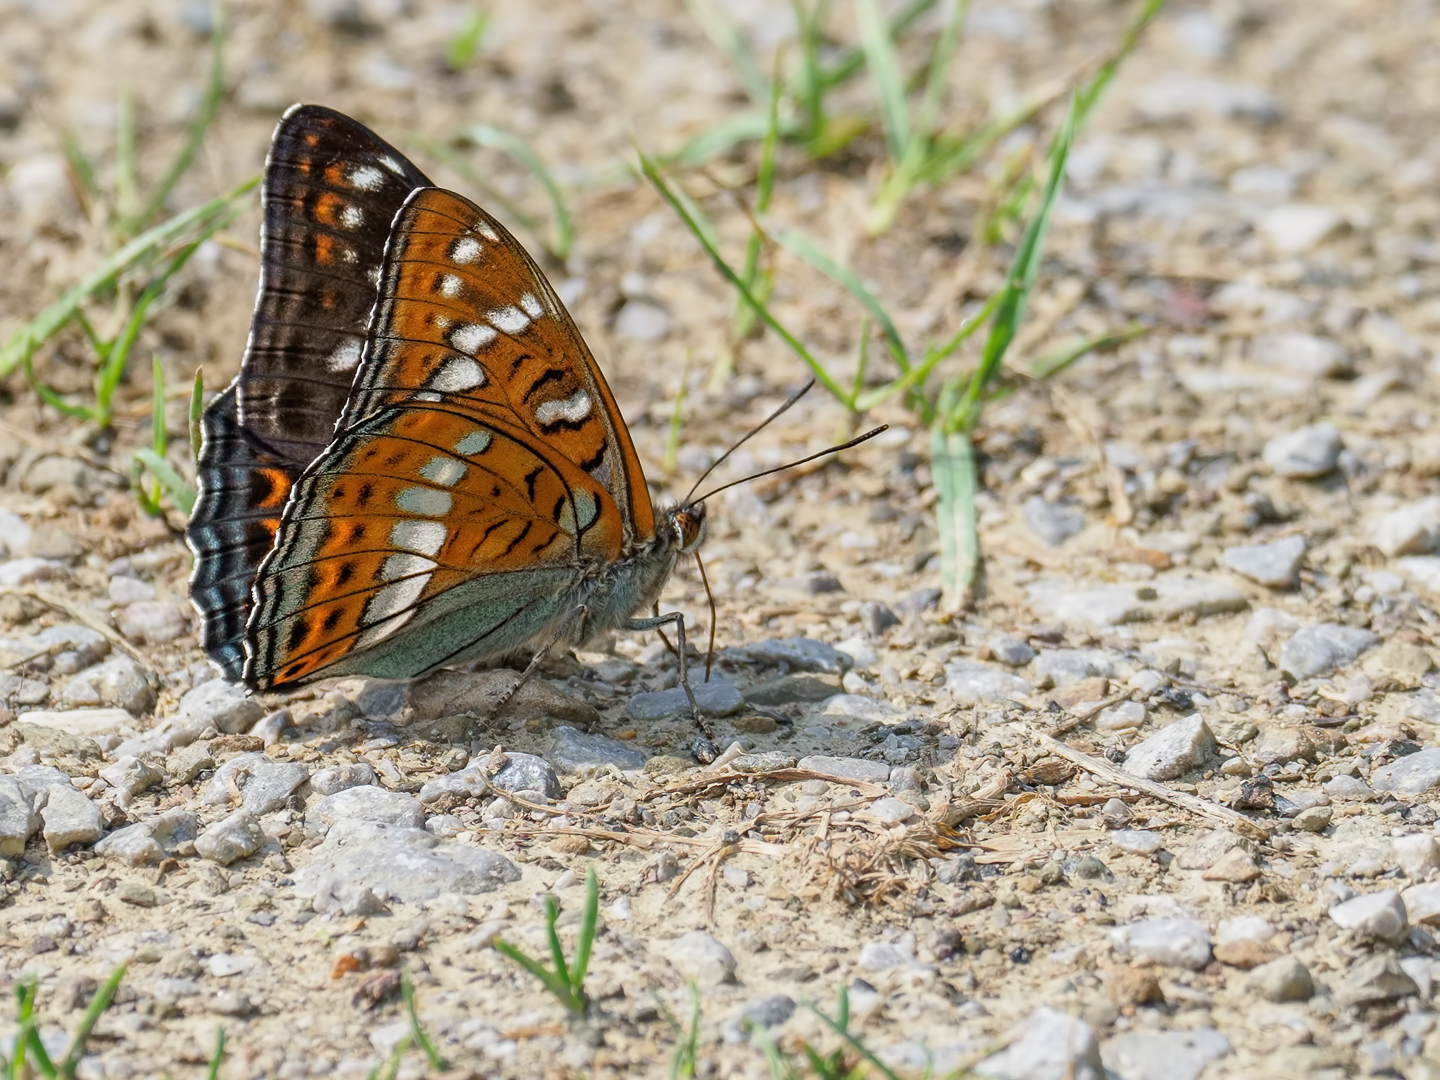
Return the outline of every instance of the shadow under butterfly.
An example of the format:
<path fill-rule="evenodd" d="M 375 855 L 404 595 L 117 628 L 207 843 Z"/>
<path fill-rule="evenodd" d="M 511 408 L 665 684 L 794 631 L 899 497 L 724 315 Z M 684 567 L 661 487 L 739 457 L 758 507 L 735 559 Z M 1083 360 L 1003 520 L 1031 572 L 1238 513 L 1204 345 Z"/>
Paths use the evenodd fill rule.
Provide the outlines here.
<path fill-rule="evenodd" d="M 322 106 L 296 105 L 278 124 L 263 177 L 260 287 L 238 378 L 204 410 L 197 499 L 185 536 L 196 557 L 189 592 L 201 619 L 201 644 L 227 679 L 269 691 L 343 674 L 406 680 L 445 666 L 536 650 L 526 676 L 551 648 L 581 645 L 606 631 L 676 628 L 681 684 L 700 732 L 695 756 L 711 760 L 717 751 L 687 679 L 683 614 L 635 617 L 653 606 L 679 557 L 696 553 L 705 535 L 705 500 L 724 487 L 656 509 L 628 430 L 591 352 L 538 266 L 500 223 L 466 198 L 434 185 L 404 156 L 356 120 Z M 877 429 L 826 454 L 879 434 Z"/>

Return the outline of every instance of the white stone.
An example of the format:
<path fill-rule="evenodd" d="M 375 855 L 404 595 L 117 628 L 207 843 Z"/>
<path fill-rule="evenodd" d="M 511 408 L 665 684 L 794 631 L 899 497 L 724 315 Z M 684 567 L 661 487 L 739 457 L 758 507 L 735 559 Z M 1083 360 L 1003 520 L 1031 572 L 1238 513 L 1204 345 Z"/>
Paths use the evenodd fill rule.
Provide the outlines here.
<path fill-rule="evenodd" d="M 1199 970 L 1208 964 L 1211 956 L 1210 940 L 1205 925 L 1197 920 L 1180 917 L 1168 917 L 1143 920 L 1114 928 L 1111 932 L 1111 943 L 1116 952 L 1165 966 Z"/>
<path fill-rule="evenodd" d="M 1426 834 L 1410 834 L 1392 839 L 1392 845 L 1397 863 L 1407 877 L 1416 880 L 1423 880 L 1440 867 L 1440 847 L 1433 836 Z"/>
<path fill-rule="evenodd" d="M 981 1061 L 974 1069 L 975 1075 L 1013 1080 L 1103 1080 L 1106 1075 L 1101 1059 L 1099 1044 L 1092 1029 L 1080 1019 L 1047 1006 L 1042 1006 L 1009 1032 L 1010 1043 L 1006 1049 Z"/>
<path fill-rule="evenodd" d="M 1368 529 L 1368 537 L 1371 543 L 1387 557 L 1428 554 L 1433 552 L 1440 537 L 1440 497 L 1433 496 L 1398 508 L 1371 520 Z"/>
<path fill-rule="evenodd" d="M 1329 911 L 1330 918 L 1343 929 L 1352 930 L 1365 937 L 1393 943 L 1403 940 L 1409 929 L 1406 907 L 1398 890 L 1388 889 L 1380 892 L 1358 896 L 1331 907 Z"/>
<path fill-rule="evenodd" d="M 1344 222 L 1341 213 L 1329 207 L 1303 204 L 1289 204 L 1267 211 L 1257 223 L 1257 230 L 1274 254 L 1282 256 L 1294 256 L 1306 253 L 1328 238 Z"/>
<path fill-rule="evenodd" d="M 1164 728 L 1128 751 L 1123 768 L 1133 775 L 1156 781 L 1172 780 L 1192 771 L 1215 763 L 1218 753 L 1218 746 L 1212 731 L 1197 712 Z"/>

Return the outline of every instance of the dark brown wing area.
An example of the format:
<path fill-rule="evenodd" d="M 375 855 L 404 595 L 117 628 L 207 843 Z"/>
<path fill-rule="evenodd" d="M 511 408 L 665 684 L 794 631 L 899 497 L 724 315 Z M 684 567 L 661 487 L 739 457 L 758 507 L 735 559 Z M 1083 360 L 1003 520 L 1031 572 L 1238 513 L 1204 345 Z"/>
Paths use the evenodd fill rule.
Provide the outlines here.
<path fill-rule="evenodd" d="M 391 222 L 411 191 L 430 182 L 404 156 L 353 119 L 321 106 L 299 105 L 288 111 L 277 127 L 266 167 L 262 198 L 261 280 L 247 348 L 235 383 L 207 408 L 203 422 L 204 443 L 198 466 L 199 495 L 186 535 L 196 558 L 190 593 L 202 620 L 202 645 L 228 678 L 239 679 L 243 663 L 243 636 L 255 574 L 273 539 L 286 496 L 295 479 L 328 445 L 346 400 L 361 353 Z"/>

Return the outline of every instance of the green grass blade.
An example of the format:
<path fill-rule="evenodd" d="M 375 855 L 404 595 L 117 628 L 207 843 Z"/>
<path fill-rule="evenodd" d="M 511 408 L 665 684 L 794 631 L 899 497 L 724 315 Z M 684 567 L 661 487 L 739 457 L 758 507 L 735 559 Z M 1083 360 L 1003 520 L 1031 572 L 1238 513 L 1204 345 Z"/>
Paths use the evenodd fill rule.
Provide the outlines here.
<path fill-rule="evenodd" d="M 220 1068 L 223 1062 L 226 1042 L 225 1030 L 223 1026 L 217 1026 L 216 1044 L 207 1068 L 206 1080 L 218 1080 Z"/>
<path fill-rule="evenodd" d="M 187 517 L 192 512 L 196 496 L 194 488 L 186 482 L 166 459 L 157 455 L 152 448 L 147 447 L 135 450 L 134 459 L 154 476 L 159 483 L 162 491 L 169 496 L 173 505 Z M 151 497 L 146 500 L 147 505 L 155 506 L 156 500 Z"/>
<path fill-rule="evenodd" d="M 882 120 L 891 162 L 897 164 L 905 157 L 911 141 L 911 132 L 904 77 L 901 73 L 894 40 L 875 0 L 855 0 L 856 16 L 861 43 L 871 75 L 879 93 Z"/>
<path fill-rule="evenodd" d="M 695 167 L 731 150 L 740 144 L 763 138 L 768 128 L 768 119 L 765 110 L 757 109 L 736 114 L 691 138 L 677 151 L 661 159 L 667 164 Z M 781 119 L 782 133 L 788 136 L 797 134 L 796 126 Z"/>
<path fill-rule="evenodd" d="M 188 124 L 181 147 L 169 168 L 141 207 L 125 220 L 125 233 L 141 229 L 160 209 L 176 185 L 192 165 L 204 139 L 216 116 L 224 94 L 224 69 L 223 56 L 227 33 L 223 3 L 213 3 L 212 8 L 214 22 L 211 36 L 210 61 L 205 89 L 198 108 Z"/>
<path fill-rule="evenodd" d="M 150 307 L 160 297 L 169 281 L 188 261 L 204 240 L 233 218 L 233 214 L 226 214 L 218 218 L 201 231 L 200 236 L 190 242 L 174 255 L 159 276 L 151 281 L 137 301 L 121 333 L 112 344 L 109 355 L 97 374 L 96 385 L 96 422 L 102 427 L 108 426 L 111 419 L 111 401 L 125 370 L 129 354 L 143 326 Z"/>
<path fill-rule="evenodd" d="M 937 494 L 937 522 L 940 541 L 941 583 L 946 610 L 959 611 L 969 599 L 978 566 L 978 538 L 975 505 L 977 478 L 973 446 L 967 432 L 947 432 L 938 424 L 931 428 L 931 460 L 933 481 Z"/>
<path fill-rule="evenodd" d="M 642 172 L 697 238 L 717 269 L 741 294 L 752 307 L 761 321 L 779 336 L 806 364 L 819 382 L 842 403 L 848 403 L 848 395 L 824 366 L 819 363 L 793 334 L 775 319 L 766 306 L 745 284 L 736 272 L 721 256 L 716 245 L 711 243 L 676 193 L 661 175 L 652 160 L 641 152 L 640 157 Z"/>
<path fill-rule="evenodd" d="M 27 383 L 42 401 L 69 417 L 88 421 L 94 419 L 95 412 L 86 406 L 73 404 L 67 401 L 57 392 L 47 385 L 40 381 L 33 368 L 32 358 L 27 356 L 22 367 Z"/>
<path fill-rule="evenodd" d="M 1121 38 L 1111 55 L 1099 68 L 1089 83 L 1078 92 L 1076 125 L 1082 125 L 1096 103 L 1105 91 L 1121 63 L 1135 47 L 1144 31 L 1164 7 L 1165 0 L 1144 0 L 1139 11 L 1122 33 Z"/>
<path fill-rule="evenodd" d="M 776 241 L 809 264 L 844 287 L 880 326 L 888 348 L 903 373 L 910 369 L 910 362 L 897 328 L 879 300 L 864 284 L 854 272 L 840 265 L 823 252 L 805 235 L 793 229 L 783 229 L 773 234 Z"/>
<path fill-rule="evenodd" d="M 1064 171 L 1078 116 L 1078 99 L 1072 99 L 1070 114 L 1051 148 L 1050 171 L 1039 206 L 1034 214 L 1018 247 L 991 324 L 991 330 L 983 349 L 980 365 L 972 376 L 961 399 L 952 413 L 942 416 L 941 421 L 948 432 L 973 431 L 983 407 L 983 396 L 999 370 L 1005 354 L 1022 320 L 1037 277 L 1050 217 L 1063 185 Z"/>
<path fill-rule="evenodd" d="M 226 213 L 232 205 L 258 185 L 260 178 L 254 177 L 225 194 L 173 217 L 132 240 L 110 256 L 35 318 L 15 331 L 0 349 L 0 379 L 9 374 L 37 349 L 73 319 L 84 301 L 109 288 L 127 271 L 199 225 L 203 225 Z"/>
<path fill-rule="evenodd" d="M 807 9 L 803 0 L 791 0 L 796 19 L 801 48 L 798 71 L 791 81 L 789 90 L 799 103 L 806 119 L 803 140 L 813 148 L 817 145 L 827 127 L 824 106 L 826 88 L 820 58 L 824 43 L 824 26 L 829 8 L 829 0 L 816 0 L 813 6 Z M 775 82 L 779 82 L 780 74 L 777 69 Z"/>
<path fill-rule="evenodd" d="M 410 1025 L 410 1037 L 413 1044 L 419 1047 L 426 1056 L 432 1069 L 440 1073 L 447 1069 L 446 1063 L 421 1025 L 416 1009 L 414 987 L 408 969 L 402 969 L 401 976 L 402 997 Z"/>
<path fill-rule="evenodd" d="M 61 1073 L 69 1080 L 74 1078 L 92 1032 L 101 1015 L 111 1002 L 126 973 L 126 965 L 122 964 L 116 968 L 97 990 L 88 1005 L 71 1039 L 61 1066 Z"/>
<path fill-rule="evenodd" d="M 573 965 L 572 983 L 578 996 L 584 1000 L 583 984 L 587 971 L 597 931 L 599 904 L 598 883 L 593 865 L 586 868 L 586 892 Z"/>
<path fill-rule="evenodd" d="M 168 446 L 168 435 L 165 416 L 166 398 L 166 390 L 164 370 L 159 356 L 155 354 L 152 358 L 152 448 L 158 456 L 163 458 Z"/>
<path fill-rule="evenodd" d="M 840 52 L 828 69 L 823 72 L 821 78 L 822 87 L 827 90 L 846 81 L 855 75 L 866 63 L 866 55 L 861 47 L 849 47 Z M 890 24 L 890 34 L 892 41 L 897 41 L 923 16 L 937 4 L 938 0 L 913 0 L 896 17 Z"/>
<path fill-rule="evenodd" d="M 1031 364 L 1029 372 L 1032 377 L 1043 380 L 1058 374 L 1089 353 L 1109 349 L 1142 336 L 1151 329 L 1141 324 L 1133 324 L 1122 331 L 1090 337 L 1081 337 L 1037 359 Z"/>
<path fill-rule="evenodd" d="M 125 222 L 130 218 L 138 202 L 138 181 L 136 159 L 136 128 L 133 96 L 128 88 L 122 88 L 117 101 L 116 124 L 116 155 L 115 174 L 116 210 L 119 222 Z"/>
<path fill-rule="evenodd" d="M 681 1032 L 682 1038 L 677 1043 L 670 1070 L 670 1080 L 693 1080 L 697 1072 L 699 1038 L 701 1015 L 701 1000 L 699 990 L 692 980 L 688 985 L 691 1002 L 691 1014 L 688 1029 Z"/>
<path fill-rule="evenodd" d="M 557 975 L 511 944 L 497 938 L 493 945 L 496 950 L 540 981 L 550 993 L 569 1008 L 570 999 L 568 984 L 561 982 Z"/>
<path fill-rule="evenodd" d="M 952 62 L 960 40 L 965 20 L 968 14 L 969 0 L 949 0 L 949 10 L 932 54 L 926 85 L 917 114 L 917 126 L 922 138 L 927 138 L 934 133 L 938 125 L 940 112 Z"/>
<path fill-rule="evenodd" d="M 485 33 L 489 26 L 490 16 L 488 12 L 482 10 L 472 13 L 464 26 L 452 41 L 447 51 L 446 59 L 447 65 L 452 71 L 459 71 L 469 64 L 480 50 Z"/>
<path fill-rule="evenodd" d="M 712 0 L 686 0 L 686 6 L 712 42 L 730 61 L 748 96 L 757 103 L 763 103 L 771 94 L 759 63 L 738 29 Z"/>
<path fill-rule="evenodd" d="M 197 367 L 193 383 L 188 412 L 188 433 L 193 459 L 198 462 L 201 449 L 202 437 L 203 396 L 204 388 L 203 368 Z"/>
<path fill-rule="evenodd" d="M 832 1018 L 813 1005 L 809 1007 L 820 1020 L 832 1029 L 853 1051 L 861 1056 L 884 1080 L 900 1080 L 896 1073 L 887 1066 L 866 1046 L 849 1031 L 848 995 L 842 987 L 840 1008 L 836 1018 Z"/>
<path fill-rule="evenodd" d="M 556 924 L 559 913 L 559 904 L 557 899 L 552 893 L 545 897 L 546 909 L 547 939 L 558 983 L 566 988 L 567 998 L 573 998 L 575 984 L 565 959 L 562 944 L 556 930 Z"/>
<path fill-rule="evenodd" d="M 474 144 L 500 150 L 516 160 L 539 180 L 549 199 L 552 215 L 553 236 L 549 246 L 556 258 L 562 261 L 568 258 L 573 241 L 573 223 L 564 194 L 555 178 L 536 151 L 520 137 L 508 131 L 486 124 L 477 124 L 463 128 L 463 136 Z"/>

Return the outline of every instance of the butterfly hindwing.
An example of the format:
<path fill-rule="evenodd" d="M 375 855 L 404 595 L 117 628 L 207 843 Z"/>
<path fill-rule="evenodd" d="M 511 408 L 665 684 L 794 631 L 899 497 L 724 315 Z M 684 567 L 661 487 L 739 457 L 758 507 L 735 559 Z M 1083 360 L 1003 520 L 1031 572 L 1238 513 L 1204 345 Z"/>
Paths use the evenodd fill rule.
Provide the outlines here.
<path fill-rule="evenodd" d="M 504 652 L 524 644 L 555 620 L 557 584 L 575 580 L 581 568 L 619 558 L 618 544 L 603 544 L 600 523 L 618 512 L 606 488 L 563 456 L 535 444 L 525 432 L 453 406 L 421 403 L 386 407 L 344 431 L 298 482 L 272 553 L 261 568 L 260 601 L 249 622 L 247 682 L 264 687 L 354 671 L 408 678 L 473 650 Z"/>
<path fill-rule="evenodd" d="M 412 189 L 428 184 L 427 177 L 357 121 L 321 106 L 300 105 L 288 111 L 277 126 L 266 167 L 262 195 L 261 280 L 247 348 L 235 383 L 208 406 L 202 422 L 203 442 L 197 468 L 199 494 L 186 534 L 196 560 L 190 594 L 201 618 L 203 647 L 228 678 L 239 679 L 243 664 L 244 634 L 256 570 L 271 545 L 289 487 L 329 442 L 351 386 L 377 292 L 376 283 L 390 224 Z"/>

